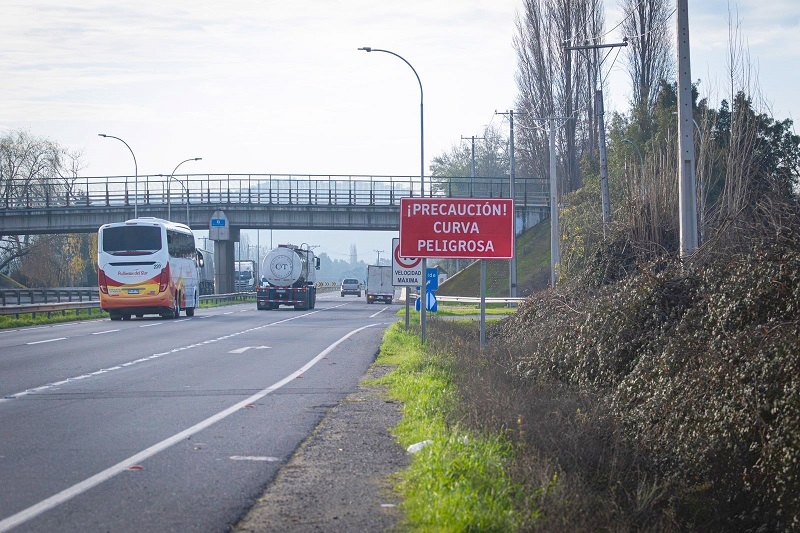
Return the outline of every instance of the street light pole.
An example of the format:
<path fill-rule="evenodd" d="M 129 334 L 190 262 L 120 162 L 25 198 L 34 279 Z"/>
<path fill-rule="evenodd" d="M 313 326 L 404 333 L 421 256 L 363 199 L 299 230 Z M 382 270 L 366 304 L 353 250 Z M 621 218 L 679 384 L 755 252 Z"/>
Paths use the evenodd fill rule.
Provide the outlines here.
<path fill-rule="evenodd" d="M 368 47 L 361 47 L 357 49 L 369 52 L 381 52 L 390 54 L 398 58 L 411 68 L 418 82 L 420 90 L 420 169 L 421 197 L 425 197 L 424 172 L 424 138 L 423 87 L 419 75 L 412 65 L 404 58 L 398 54 L 388 50 Z M 426 339 L 426 315 L 427 291 L 423 286 L 424 300 L 420 302 L 420 316 L 421 342 L 424 346 Z M 421 267 L 424 276 L 427 270 L 427 259 L 423 257 Z M 406 300 L 406 317 L 408 317 L 408 297 Z"/>
<path fill-rule="evenodd" d="M 424 188 L 424 124 L 423 101 L 423 89 L 419 75 L 412 65 L 404 58 L 398 54 L 388 50 L 368 47 L 361 47 L 357 49 L 368 52 L 381 52 L 390 54 L 400 59 L 410 67 L 417 79 L 420 90 L 420 169 L 421 191 L 421 196 L 425 197 Z"/>
<path fill-rule="evenodd" d="M 134 218 L 138 218 L 138 167 L 135 156 L 132 150 L 128 144 L 122 139 L 114 136 L 101 133 L 97 135 L 106 138 L 111 138 L 116 139 L 122 142 L 129 150 L 133 158 L 135 166 L 135 188 L 134 211 Z"/>
<path fill-rule="evenodd" d="M 200 156 L 195 158 L 190 158 L 180 162 L 175 168 L 170 175 L 168 182 L 168 187 L 167 191 L 168 199 L 168 219 L 172 218 L 171 217 L 171 200 L 170 187 L 171 181 L 176 178 L 173 177 L 178 168 L 184 163 L 190 161 L 198 161 L 203 159 Z M 186 192 L 186 216 L 187 220 L 186 225 L 188 226 L 190 225 L 189 214 L 189 201 L 188 178 L 187 174 L 186 183 L 187 181 L 185 188 L 183 184 L 178 181 L 184 188 Z"/>

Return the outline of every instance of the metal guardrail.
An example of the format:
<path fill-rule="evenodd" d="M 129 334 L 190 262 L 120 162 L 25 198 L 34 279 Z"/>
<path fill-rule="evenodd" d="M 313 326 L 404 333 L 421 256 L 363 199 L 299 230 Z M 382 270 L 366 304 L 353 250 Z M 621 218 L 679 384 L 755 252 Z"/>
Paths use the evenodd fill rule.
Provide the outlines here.
<path fill-rule="evenodd" d="M 21 315 L 31 314 L 35 318 L 36 314 L 45 314 L 49 317 L 51 313 L 58 312 L 64 314 L 68 311 L 75 311 L 77 315 L 81 310 L 87 310 L 87 314 L 91 315 L 93 310 L 100 310 L 99 295 L 95 294 L 99 298 L 94 300 L 80 301 L 72 301 L 45 303 L 7 304 L 0 306 L 0 315 L 14 315 L 17 319 Z M 255 299 L 255 293 L 232 293 L 230 294 L 208 295 L 200 296 L 200 302 L 211 302 L 215 304 L 236 302 L 238 301 L 245 302 Z"/>
<path fill-rule="evenodd" d="M 478 297 L 469 297 L 447 296 L 437 296 L 436 299 L 441 302 L 453 302 L 476 303 L 480 303 L 481 299 Z M 527 298 L 514 297 L 516 298 L 506 297 L 485 297 L 485 303 L 519 303 L 525 300 Z"/>
<path fill-rule="evenodd" d="M 90 316 L 94 310 L 100 310 L 99 293 L 97 288 L 60 288 L 58 289 L 6 289 L 0 290 L 0 315 L 13 315 L 18 318 L 24 314 L 31 314 L 34 318 L 36 314 L 45 313 L 49 317 L 51 313 L 58 312 L 64 314 L 68 311 L 74 311 L 78 313 L 85 309 Z M 255 292 L 251 293 L 236 293 L 199 296 L 200 302 L 210 302 L 214 304 L 249 301 L 255 298 Z M 441 302 L 451 302 L 480 303 L 480 297 L 437 296 L 437 300 Z M 526 298 L 494 297 L 486 297 L 485 303 L 521 303 Z M 319 292 L 329 292 L 337 288 L 324 288 Z M 410 296 L 412 303 L 419 297 L 415 294 Z M 48 301 L 48 298 L 56 298 L 56 301 Z M 28 299 L 27 303 L 22 303 L 22 299 Z M 8 303 L 14 299 L 17 303 Z"/>
<path fill-rule="evenodd" d="M 99 289 L 96 287 L 68 287 L 66 288 L 45 288 L 23 289 L 0 289 L 0 306 L 45 303 L 77 302 L 99 300 Z"/>

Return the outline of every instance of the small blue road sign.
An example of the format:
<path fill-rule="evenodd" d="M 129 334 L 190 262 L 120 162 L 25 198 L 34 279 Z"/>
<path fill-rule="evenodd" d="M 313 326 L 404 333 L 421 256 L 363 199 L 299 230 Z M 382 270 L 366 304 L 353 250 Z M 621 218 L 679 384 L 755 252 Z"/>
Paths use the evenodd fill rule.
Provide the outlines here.
<path fill-rule="evenodd" d="M 427 291 L 426 296 L 426 310 L 432 312 L 437 312 L 438 308 L 438 304 L 434 291 Z M 417 298 L 415 302 L 415 310 L 420 312 L 421 298 Z"/>
<path fill-rule="evenodd" d="M 438 268 L 434 267 L 435 268 L 426 268 L 426 286 L 428 291 L 436 291 L 439 287 Z"/>

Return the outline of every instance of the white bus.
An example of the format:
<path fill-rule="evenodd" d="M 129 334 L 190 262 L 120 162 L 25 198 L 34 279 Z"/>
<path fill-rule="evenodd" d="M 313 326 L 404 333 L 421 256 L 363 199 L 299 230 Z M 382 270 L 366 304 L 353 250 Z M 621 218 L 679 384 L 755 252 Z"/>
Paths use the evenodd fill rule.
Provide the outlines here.
<path fill-rule="evenodd" d="M 109 313 L 112 320 L 129 320 L 132 316 L 141 317 L 146 314 L 157 314 L 167 318 L 177 318 L 183 308 L 187 317 L 193 316 L 199 301 L 198 257 L 193 233 L 187 225 L 149 217 L 142 217 L 126 221 L 106 224 L 98 229 L 98 279 L 101 308 Z"/>

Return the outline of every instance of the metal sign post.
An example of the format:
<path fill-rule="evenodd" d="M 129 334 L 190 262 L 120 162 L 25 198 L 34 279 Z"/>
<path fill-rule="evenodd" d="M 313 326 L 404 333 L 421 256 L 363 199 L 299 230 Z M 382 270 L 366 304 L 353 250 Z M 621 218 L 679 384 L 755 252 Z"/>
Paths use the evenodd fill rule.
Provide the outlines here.
<path fill-rule="evenodd" d="M 422 257 L 422 272 L 426 271 L 428 258 L 473 259 L 512 259 L 514 255 L 515 220 L 513 199 L 483 198 L 458 199 L 450 198 L 402 198 L 400 202 L 400 235 L 399 254 L 403 257 Z M 420 305 L 422 342 L 424 345 L 426 330 L 425 315 L 426 305 Z M 482 276 L 483 296 L 481 304 L 482 316 L 485 316 L 485 264 L 481 263 L 484 272 Z"/>
<path fill-rule="evenodd" d="M 392 282 L 393 286 L 405 287 L 406 291 L 405 306 L 405 327 L 407 331 L 409 327 L 409 318 L 410 310 L 409 303 L 411 286 L 422 286 L 424 277 L 421 258 L 410 258 L 401 256 L 399 248 L 399 238 L 392 238 Z"/>

